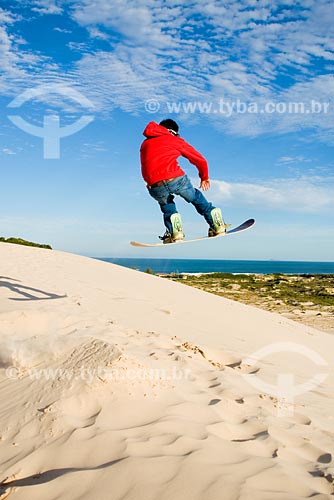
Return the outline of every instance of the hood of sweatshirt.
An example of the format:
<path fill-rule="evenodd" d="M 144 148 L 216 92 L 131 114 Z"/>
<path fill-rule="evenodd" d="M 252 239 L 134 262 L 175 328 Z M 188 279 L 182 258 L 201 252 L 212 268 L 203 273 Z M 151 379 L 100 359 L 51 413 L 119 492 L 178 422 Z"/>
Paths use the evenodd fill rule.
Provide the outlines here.
<path fill-rule="evenodd" d="M 146 127 L 143 133 L 144 136 L 148 138 L 149 137 L 156 137 L 164 135 L 172 135 L 169 131 L 169 130 L 153 121 L 151 121 Z"/>

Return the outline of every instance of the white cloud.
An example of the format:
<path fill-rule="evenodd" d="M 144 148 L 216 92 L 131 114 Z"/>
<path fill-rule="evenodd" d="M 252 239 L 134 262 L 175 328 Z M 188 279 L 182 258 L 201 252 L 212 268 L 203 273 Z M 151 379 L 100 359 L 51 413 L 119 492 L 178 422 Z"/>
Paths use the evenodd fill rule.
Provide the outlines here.
<path fill-rule="evenodd" d="M 109 40 L 109 37 L 107 33 L 103 32 L 97 28 L 95 27 L 92 27 L 88 28 L 89 35 L 93 38 L 95 38 L 103 40 Z"/>
<path fill-rule="evenodd" d="M 10 12 L 6 11 L 2 8 L 0 6 L 0 23 L 1 25 L 6 24 L 12 24 L 17 18 L 18 20 L 18 16 L 16 16 Z"/>
<path fill-rule="evenodd" d="M 171 1 L 163 3 L 159 0 L 119 0 L 116 4 L 103 0 L 82 0 L 75 3 L 74 16 L 76 21 L 91 30 L 97 29 L 101 37 L 105 30 L 112 29 L 124 37 L 110 52 L 85 55 L 78 65 L 76 75 L 83 85 L 91 89 L 98 78 L 99 100 L 107 105 L 118 106 L 125 110 L 143 112 L 143 101 L 154 96 L 164 102 L 177 99 L 188 100 L 216 101 L 222 97 L 229 100 L 241 98 L 246 102 L 256 102 L 263 107 L 267 101 L 278 102 L 302 101 L 308 104 L 312 98 L 333 104 L 334 90 L 332 77 L 326 74 L 314 76 L 311 64 L 314 59 L 331 62 L 334 57 L 331 39 L 334 32 L 333 25 L 326 20 L 332 6 L 328 0 L 316 3 L 302 1 L 292 2 L 288 0 L 278 3 L 268 0 L 255 1 L 243 0 L 223 4 L 216 2 L 182 4 Z M 333 109 L 331 113 L 235 114 L 228 120 L 219 114 L 206 117 L 218 127 L 238 135 L 258 135 L 268 131 L 282 133 L 303 129 L 316 129 L 318 137 L 323 131 L 328 141 L 328 130 L 333 130 Z M 281 90 L 275 79 L 288 75 L 289 85 Z M 204 23 L 207 27 L 205 38 L 201 28 Z M 194 115 L 187 118 L 196 119 Z"/>
<path fill-rule="evenodd" d="M 283 156 L 278 159 L 278 164 L 283 165 L 293 165 L 303 163 L 309 163 L 313 160 L 302 155 L 297 155 L 297 156 L 290 157 L 292 156 Z"/>
<path fill-rule="evenodd" d="M 147 1 L 139 0 L 119 0 L 116 2 L 110 2 L 106 0 L 96 0 L 94 3 L 89 0 L 84 0 L 75 3 L 74 19 L 83 26 L 100 25 L 113 29 L 124 36 L 128 39 L 144 45 L 150 50 L 151 47 L 168 47 L 175 46 L 174 37 L 168 32 L 175 30 L 180 21 L 178 16 L 183 13 L 181 7 L 172 7 L 164 6 L 160 0 L 151 0 Z"/>
<path fill-rule="evenodd" d="M 73 31 L 64 28 L 56 27 L 55 26 L 54 31 L 55 31 L 66 34 L 71 34 L 72 32 Z"/>
<path fill-rule="evenodd" d="M 34 5 L 31 10 L 34 12 L 36 12 L 41 15 L 47 14 L 50 15 L 57 14 L 61 14 L 62 12 L 62 8 L 57 4 L 62 3 L 56 0 L 34 0 Z"/>
<path fill-rule="evenodd" d="M 3 148 L 2 151 L 4 154 L 9 155 L 15 155 L 16 153 L 12 150 L 8 148 Z"/>
<path fill-rule="evenodd" d="M 161 113 L 166 111 L 166 101 L 195 100 L 216 102 L 221 98 L 229 100 L 241 99 L 245 103 L 254 102 L 263 107 L 268 101 L 275 103 L 302 102 L 307 104 L 313 99 L 330 104 L 330 113 L 256 113 L 235 113 L 229 118 L 220 114 L 182 114 L 182 119 L 190 121 L 207 119 L 211 124 L 235 135 L 254 136 L 266 133 L 284 133 L 308 129 L 313 130 L 316 138 L 329 142 L 334 141 L 334 89 L 333 78 L 329 73 L 334 57 L 333 45 L 334 25 L 331 21 L 332 3 L 328 0 L 281 0 L 278 5 L 274 0 L 237 0 L 224 3 L 216 1 L 188 3 L 172 0 L 94 0 L 34 0 L 31 4 L 32 9 L 40 14 L 61 13 L 71 16 L 81 26 L 86 28 L 89 35 L 84 41 L 72 39 L 69 46 L 83 57 L 69 69 L 61 70 L 57 65 L 48 67 L 41 56 L 18 50 L 18 41 L 5 28 L 6 23 L 13 22 L 11 15 L 0 10 L 0 38 L 2 42 L 3 66 L 7 75 L 15 73 L 15 83 L 28 86 L 38 76 L 42 82 L 56 81 L 74 83 L 103 113 L 108 114 L 116 107 L 132 113 L 145 113 L 144 101 L 156 96 L 161 102 Z M 110 44 L 110 49 L 96 51 L 92 46 L 98 39 Z M 1 29 L 1 11 L 3 22 Z"/>
<path fill-rule="evenodd" d="M 257 184 L 253 183 L 229 183 L 217 180 L 212 180 L 211 200 L 222 203 L 251 206 L 255 207 L 259 210 L 278 210 L 291 212 L 314 213 L 328 212 L 334 210 L 334 183 L 317 177 L 302 177 L 298 178 L 289 178 L 275 179 Z"/>
<path fill-rule="evenodd" d="M 46 62 L 46 58 L 29 51 L 23 38 L 10 30 L 11 26 L 21 21 L 21 17 L 13 14 L 0 8 L 0 65 L 2 72 L 2 76 L 0 80 L 0 93 L 4 95 L 12 94 L 24 86 L 26 82 L 33 80 L 32 73 L 35 72 L 39 64 Z"/>

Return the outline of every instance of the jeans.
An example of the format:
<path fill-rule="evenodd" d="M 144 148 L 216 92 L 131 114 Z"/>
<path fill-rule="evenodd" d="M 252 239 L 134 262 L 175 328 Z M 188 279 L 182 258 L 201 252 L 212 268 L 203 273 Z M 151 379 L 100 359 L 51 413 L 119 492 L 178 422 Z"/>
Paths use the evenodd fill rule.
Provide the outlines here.
<path fill-rule="evenodd" d="M 164 223 L 168 231 L 172 234 L 173 232 L 170 218 L 172 214 L 177 213 L 177 209 L 174 200 L 174 194 L 182 197 L 186 201 L 194 206 L 199 214 L 203 216 L 211 228 L 213 225 L 213 220 L 210 212 L 215 208 L 198 189 L 194 188 L 186 174 L 168 182 L 164 180 L 162 186 L 148 187 L 149 194 L 159 203 L 163 216 Z"/>

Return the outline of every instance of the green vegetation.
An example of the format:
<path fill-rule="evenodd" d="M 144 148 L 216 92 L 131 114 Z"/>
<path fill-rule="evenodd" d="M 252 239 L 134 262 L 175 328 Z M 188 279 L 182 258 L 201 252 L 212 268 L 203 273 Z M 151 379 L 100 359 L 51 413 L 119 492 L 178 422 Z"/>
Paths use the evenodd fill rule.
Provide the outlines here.
<path fill-rule="evenodd" d="M 200 276 L 185 275 L 179 278 L 174 276 L 170 278 L 197 288 L 246 303 L 262 303 L 269 300 L 271 306 L 275 301 L 286 305 L 284 306 L 302 307 L 304 303 L 308 306 L 327 306 L 334 307 L 334 275 L 284 275 L 278 274 L 266 275 L 254 274 L 250 275 L 242 274 L 236 275 L 225 273 L 214 273 Z"/>
<path fill-rule="evenodd" d="M 19 238 L 13 238 L 15 237 L 8 238 L 0 237 L 0 242 L 10 243 L 28 246 L 42 248 L 48 249 L 52 249 L 53 248 L 49 245 L 45 244 L 40 244 L 32 242 Z"/>

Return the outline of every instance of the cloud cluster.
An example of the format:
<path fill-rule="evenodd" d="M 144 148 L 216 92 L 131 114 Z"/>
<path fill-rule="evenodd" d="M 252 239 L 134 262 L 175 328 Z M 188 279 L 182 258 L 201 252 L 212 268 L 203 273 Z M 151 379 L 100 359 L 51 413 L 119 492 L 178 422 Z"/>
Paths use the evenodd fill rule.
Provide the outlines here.
<path fill-rule="evenodd" d="M 108 115 L 115 107 L 133 113 L 145 113 L 144 102 L 153 97 L 164 103 L 179 100 L 216 101 L 221 98 L 228 100 L 241 99 L 245 102 L 257 102 L 261 107 L 267 102 L 308 102 L 313 99 L 331 105 L 329 113 L 288 114 L 236 114 L 228 118 L 219 114 L 209 114 L 204 117 L 212 124 L 236 135 L 258 135 L 269 132 L 276 133 L 312 129 L 319 140 L 334 141 L 333 111 L 334 107 L 334 80 L 331 74 L 334 58 L 333 43 L 332 0 L 233 0 L 184 3 L 180 0 L 94 0 L 34 0 L 29 3 L 33 15 L 61 14 L 70 18 L 87 31 L 87 39 L 84 44 L 71 35 L 68 44 L 76 53 L 71 67 L 47 66 L 44 60 L 43 71 L 39 72 L 29 59 L 41 62 L 41 56 L 18 51 L 18 41 L 9 35 L 5 27 L 14 22 L 13 14 L 0 10 L 0 37 L 3 41 L 3 59 L 7 63 L 7 72 L 25 70 L 26 85 L 38 75 L 41 82 L 56 81 L 73 84 L 94 102 L 97 110 Z M 200 114 L 183 114 L 182 119 L 203 120 Z M 94 44 L 100 41 L 104 43 L 103 51 Z M 82 57 L 77 58 L 78 50 Z"/>
<path fill-rule="evenodd" d="M 302 177 L 296 178 L 273 179 L 264 183 L 229 183 L 224 181 L 212 180 L 212 189 L 210 194 L 211 198 L 217 202 L 240 206 L 241 200 L 243 206 L 252 206 L 259 210 L 286 211 L 300 213 L 328 213 L 334 209 L 334 182 L 329 182 L 328 178 L 324 179 L 317 177 Z"/>
<path fill-rule="evenodd" d="M 6 95 L 15 93 L 19 89 L 23 87 L 26 83 L 31 84 L 36 74 L 48 59 L 44 56 L 39 55 L 41 54 L 36 54 L 26 46 L 26 41 L 19 35 L 14 32 L 13 27 L 16 23 L 22 22 L 22 17 L 16 13 L 13 13 L 0 7 L 0 65 L 1 69 L 0 80 L 0 95 Z"/>
<path fill-rule="evenodd" d="M 211 114 L 206 117 L 211 123 L 237 135 L 258 135 L 268 131 L 282 133 L 310 128 L 316 130 L 320 139 L 322 130 L 326 139 L 333 130 L 334 82 L 330 72 L 330 66 L 334 59 L 334 53 L 331 40 L 334 34 L 333 24 L 329 22 L 332 5 L 329 0 L 313 1 L 298 1 L 282 0 L 278 3 L 271 0 L 240 0 L 200 2 L 188 4 L 173 0 L 164 2 L 160 0 L 140 1 L 119 0 L 116 4 L 103 0 L 98 0 L 93 4 L 88 0 L 77 1 L 73 15 L 77 22 L 84 26 L 99 25 L 100 29 L 116 31 L 122 35 L 122 39 L 108 52 L 83 55 L 76 69 L 76 74 L 85 87 L 90 88 L 98 66 L 104 70 L 99 75 L 100 87 L 95 97 L 102 103 L 109 100 L 116 106 L 128 111 L 136 109 L 141 113 L 144 100 L 154 97 L 161 102 L 180 100 L 216 101 L 221 98 L 232 100 L 241 99 L 245 102 L 256 102 L 262 107 L 267 102 L 310 102 L 312 99 L 332 105 L 329 113 L 290 113 L 265 115 L 257 114 L 235 114 L 227 120 L 224 116 Z M 201 115 L 183 115 L 184 119 L 204 119 Z"/>

